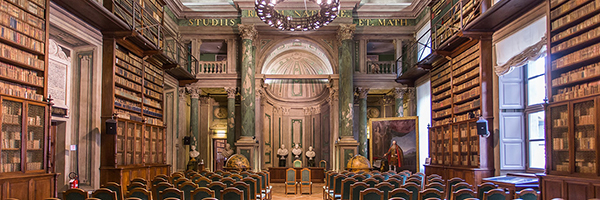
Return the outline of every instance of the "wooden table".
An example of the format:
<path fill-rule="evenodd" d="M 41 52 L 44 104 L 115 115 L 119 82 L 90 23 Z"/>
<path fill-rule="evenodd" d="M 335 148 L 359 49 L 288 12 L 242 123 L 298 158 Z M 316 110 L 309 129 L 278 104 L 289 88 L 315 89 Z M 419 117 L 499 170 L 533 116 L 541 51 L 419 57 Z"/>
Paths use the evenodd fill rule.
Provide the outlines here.
<path fill-rule="evenodd" d="M 286 180 L 286 170 L 290 168 L 286 167 L 271 167 L 267 169 L 269 169 L 270 177 L 270 182 L 275 183 L 284 183 Z M 308 167 L 311 171 L 311 181 L 314 183 L 324 183 L 324 168 L 320 167 Z M 292 168 L 296 170 L 296 181 L 300 181 L 301 177 L 301 172 L 300 174 L 302 168 Z"/>
<path fill-rule="evenodd" d="M 508 198 L 515 198 L 516 191 L 519 191 L 527 188 L 531 188 L 535 190 L 539 190 L 539 179 L 535 176 L 529 176 L 521 174 L 510 174 L 510 173 L 505 176 L 501 176 L 485 178 L 484 177 L 483 182 L 491 182 L 498 185 L 499 187 L 509 191 L 510 197 Z"/>

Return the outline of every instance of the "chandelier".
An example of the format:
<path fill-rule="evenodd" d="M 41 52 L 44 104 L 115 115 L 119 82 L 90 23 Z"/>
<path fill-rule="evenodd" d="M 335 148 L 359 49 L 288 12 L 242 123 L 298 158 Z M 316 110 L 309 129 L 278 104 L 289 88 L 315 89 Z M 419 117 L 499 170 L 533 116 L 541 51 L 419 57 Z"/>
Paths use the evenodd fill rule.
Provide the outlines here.
<path fill-rule="evenodd" d="M 282 30 L 297 31 L 295 30 L 303 31 L 314 30 L 327 25 L 335 19 L 339 12 L 339 6 L 340 8 L 339 0 L 308 0 L 321 6 L 319 12 L 313 15 L 305 17 L 299 17 L 295 18 L 291 16 L 286 16 L 276 11 L 275 6 L 279 3 L 283 2 L 285 0 L 255 0 L 255 9 L 260 19 L 270 26 Z M 305 1 L 306 6 L 306 0 Z"/>

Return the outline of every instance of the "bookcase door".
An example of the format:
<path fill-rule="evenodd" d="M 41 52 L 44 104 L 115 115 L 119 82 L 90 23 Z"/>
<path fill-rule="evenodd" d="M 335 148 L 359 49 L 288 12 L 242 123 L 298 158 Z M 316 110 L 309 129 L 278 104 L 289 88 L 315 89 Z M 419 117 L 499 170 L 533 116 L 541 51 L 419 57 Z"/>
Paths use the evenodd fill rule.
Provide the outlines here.
<path fill-rule="evenodd" d="M 0 151 L 1 158 L 0 162 L 2 165 L 1 172 L 16 172 L 22 170 L 21 162 L 22 140 L 22 111 L 23 105 L 21 102 L 17 102 L 8 100 L 2 100 L 2 148 Z"/>
<path fill-rule="evenodd" d="M 592 99 L 581 102 L 573 103 L 574 136 L 575 144 L 575 166 L 574 171 L 577 173 L 596 174 L 596 138 L 597 134 L 596 123 L 596 99 Z"/>
<path fill-rule="evenodd" d="M 117 165 L 125 165 L 126 160 L 125 153 L 126 141 L 127 141 L 125 137 L 127 135 L 126 128 L 126 123 L 123 121 L 118 121 L 117 124 L 117 141 L 116 148 L 117 146 L 117 151 L 116 155 Z"/>
<path fill-rule="evenodd" d="M 44 141 L 45 131 L 44 127 L 45 123 L 45 117 L 46 111 L 44 106 L 32 104 L 28 104 L 27 113 L 27 135 L 26 150 L 27 148 L 26 160 L 27 164 L 26 169 L 30 171 L 31 170 L 44 170 Z"/>
<path fill-rule="evenodd" d="M 568 104 L 563 104 L 559 105 L 550 107 L 550 130 L 550 138 L 551 142 L 550 146 L 551 150 L 551 157 L 550 170 L 559 172 L 566 173 L 570 172 L 569 165 L 569 139 L 568 135 L 569 131 L 569 113 Z"/>

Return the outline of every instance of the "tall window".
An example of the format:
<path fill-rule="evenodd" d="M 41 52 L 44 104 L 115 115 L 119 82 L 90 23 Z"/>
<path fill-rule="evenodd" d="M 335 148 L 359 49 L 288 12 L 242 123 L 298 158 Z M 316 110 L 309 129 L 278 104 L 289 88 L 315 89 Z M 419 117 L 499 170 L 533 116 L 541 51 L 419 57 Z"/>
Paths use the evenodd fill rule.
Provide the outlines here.
<path fill-rule="evenodd" d="M 527 128 L 526 129 L 526 151 L 528 151 L 527 164 L 527 170 L 530 171 L 543 170 L 545 167 L 545 128 L 544 124 L 545 117 L 545 113 L 542 105 L 546 96 L 545 57 L 542 57 L 532 62 L 523 67 L 525 76 L 526 74 L 525 87 L 526 105 L 525 112 Z"/>

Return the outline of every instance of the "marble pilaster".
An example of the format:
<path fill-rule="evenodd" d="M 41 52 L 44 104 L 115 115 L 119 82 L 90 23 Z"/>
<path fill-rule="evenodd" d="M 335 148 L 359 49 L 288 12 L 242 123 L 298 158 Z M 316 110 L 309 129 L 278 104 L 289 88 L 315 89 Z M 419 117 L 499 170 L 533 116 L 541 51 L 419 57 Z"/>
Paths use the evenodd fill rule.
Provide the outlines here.
<path fill-rule="evenodd" d="M 235 150 L 234 145 L 235 147 L 235 97 L 237 92 L 237 88 L 233 87 L 225 87 L 225 91 L 227 92 L 227 110 L 228 114 L 227 119 L 227 143 L 230 144 L 231 148 Z"/>
<path fill-rule="evenodd" d="M 357 90 L 359 102 L 359 130 L 358 139 L 359 145 L 358 150 L 359 154 L 368 158 L 367 132 L 367 99 L 369 88 L 357 87 Z"/>
<path fill-rule="evenodd" d="M 188 87 L 187 89 L 190 94 L 191 99 L 190 106 L 190 132 L 191 132 L 190 136 L 199 139 L 199 97 L 201 92 L 202 92 L 200 88 L 192 87 Z"/>

